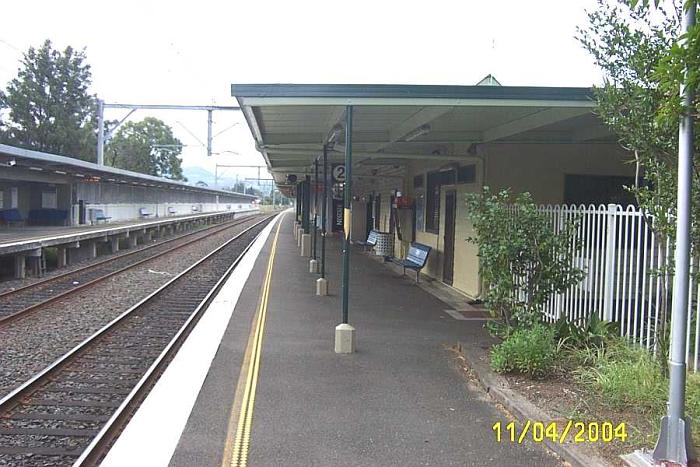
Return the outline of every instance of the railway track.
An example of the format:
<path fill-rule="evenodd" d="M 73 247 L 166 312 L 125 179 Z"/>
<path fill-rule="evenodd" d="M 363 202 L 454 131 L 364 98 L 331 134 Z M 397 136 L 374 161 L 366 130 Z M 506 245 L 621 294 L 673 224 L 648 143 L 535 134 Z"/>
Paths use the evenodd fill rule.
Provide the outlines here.
<path fill-rule="evenodd" d="M 77 292 L 130 269 L 223 231 L 234 226 L 249 222 L 258 216 L 249 216 L 244 218 L 185 234 L 124 254 L 107 258 L 80 268 L 36 282 L 27 285 L 13 290 L 8 290 L 0 293 L 0 327 L 54 301 Z"/>
<path fill-rule="evenodd" d="M 184 339 L 212 297 L 271 218 L 267 217 L 237 235 L 175 277 L 143 300 L 128 310 L 0 401 L 0 465 L 14 466 L 37 465 L 93 465 L 97 463 L 163 369 L 165 364 Z"/>

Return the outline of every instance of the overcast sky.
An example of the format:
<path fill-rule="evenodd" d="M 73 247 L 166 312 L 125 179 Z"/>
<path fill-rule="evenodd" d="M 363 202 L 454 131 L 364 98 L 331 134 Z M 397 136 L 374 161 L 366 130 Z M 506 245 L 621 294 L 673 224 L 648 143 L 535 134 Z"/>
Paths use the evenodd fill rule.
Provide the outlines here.
<path fill-rule="evenodd" d="M 585 10 L 595 8 L 595 0 L 405 1 L 287 1 L 253 0 L 220 2 L 204 0 L 184 2 L 153 0 L 106 2 L 85 1 L 25 0 L 3 4 L 3 26 L 0 30 L 0 87 L 15 77 L 22 52 L 49 37 L 59 49 L 69 45 L 85 49 L 93 74 L 92 91 L 107 102 L 135 103 L 236 105 L 230 94 L 230 83 L 372 83 L 472 85 L 490 72 L 504 85 L 565 86 L 589 86 L 602 80 L 591 59 L 574 38 L 577 26 L 586 24 Z M 205 150 L 187 130 L 206 140 L 206 112 L 137 112 L 131 117 L 138 120 L 149 114 L 164 119 L 187 146 L 183 152 L 183 165 L 199 165 L 213 171 L 214 164 L 262 164 L 241 113 L 214 113 L 215 133 L 241 122 L 214 140 L 214 152 L 234 151 L 207 159 Z M 106 118 L 121 118 L 126 112 L 111 109 Z"/>

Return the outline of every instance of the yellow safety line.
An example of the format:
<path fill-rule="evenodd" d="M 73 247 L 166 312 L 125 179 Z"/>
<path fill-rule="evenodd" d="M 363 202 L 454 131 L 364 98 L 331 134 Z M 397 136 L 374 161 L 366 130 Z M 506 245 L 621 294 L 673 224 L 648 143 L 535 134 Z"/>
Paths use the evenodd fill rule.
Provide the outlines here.
<path fill-rule="evenodd" d="M 264 330 L 266 318 L 270 287 L 276 250 L 280 230 L 284 215 L 279 222 L 272 245 L 262 290 L 254 327 L 251 331 L 242 368 L 233 408 L 229 425 L 229 435 L 232 427 L 232 422 L 235 416 L 236 406 L 240 406 L 232 452 L 229 464 L 230 436 L 227 436 L 227 443 L 224 451 L 223 466 L 229 465 L 233 467 L 243 467 L 247 465 L 254 406 L 260 363 Z M 239 403 L 241 384 L 241 379 L 245 373 L 245 384 L 242 395 L 242 399 Z"/>

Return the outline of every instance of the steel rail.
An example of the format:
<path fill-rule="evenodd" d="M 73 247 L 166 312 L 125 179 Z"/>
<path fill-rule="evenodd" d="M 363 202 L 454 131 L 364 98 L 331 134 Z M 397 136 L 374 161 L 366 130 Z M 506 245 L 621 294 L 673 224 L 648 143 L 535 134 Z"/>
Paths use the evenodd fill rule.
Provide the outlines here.
<path fill-rule="evenodd" d="M 208 306 L 212 298 L 220 289 L 247 252 L 259 237 L 259 232 L 233 262 L 219 280 L 193 312 L 167 346 L 156 359 L 119 407 L 73 465 L 75 467 L 80 467 L 88 465 L 95 465 L 106 452 L 123 427 L 130 417 L 130 409 L 142 400 L 142 396 L 146 395 L 151 384 L 160 374 L 162 369 L 184 340 L 202 313 Z"/>
<path fill-rule="evenodd" d="M 0 298 L 2 298 L 32 289 L 36 289 L 69 276 L 73 276 L 77 273 L 84 272 L 127 257 L 188 237 L 197 236 L 185 242 L 170 249 L 148 256 L 137 261 L 66 290 L 39 302 L 34 303 L 13 313 L 0 317 L 0 328 L 48 304 L 101 282 L 107 279 L 165 255 L 217 234 L 227 229 L 248 222 L 256 216 L 249 216 L 244 218 L 231 221 L 222 225 L 217 225 L 203 230 L 199 230 L 125 254 L 109 258 L 100 262 L 39 282 L 27 285 L 22 288 L 0 294 Z"/>
<path fill-rule="evenodd" d="M 152 301 L 162 295 L 178 281 L 193 271 L 206 261 L 212 258 L 228 246 L 261 224 L 270 220 L 272 216 L 268 216 L 233 237 L 197 261 L 97 331 L 0 400 L 0 418 L 40 388 L 63 368 L 103 338 Z M 253 243 L 258 238 L 259 233 L 242 251 L 194 310 L 167 345 L 144 373 L 123 402 L 119 406 L 76 462 L 80 466 L 88 458 L 98 454 L 100 446 L 104 447 L 106 442 L 113 439 L 116 430 L 127 414 L 127 412 L 134 400 L 146 390 L 148 382 L 152 381 L 167 358 L 177 347 L 196 320 L 206 308 L 214 294 L 218 291 Z"/>

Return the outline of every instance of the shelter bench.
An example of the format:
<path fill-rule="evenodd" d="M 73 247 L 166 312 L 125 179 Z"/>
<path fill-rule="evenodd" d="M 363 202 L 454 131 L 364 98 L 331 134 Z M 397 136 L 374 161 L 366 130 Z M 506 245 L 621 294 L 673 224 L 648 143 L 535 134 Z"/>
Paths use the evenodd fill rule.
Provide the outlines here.
<path fill-rule="evenodd" d="M 177 213 L 177 211 L 173 206 L 167 208 L 167 211 L 169 215 L 173 215 Z"/>
<path fill-rule="evenodd" d="M 411 243 L 407 254 L 406 259 L 400 260 L 396 263 L 403 267 L 403 275 L 406 275 L 406 269 L 413 269 L 416 273 L 416 283 L 418 283 L 421 269 L 425 266 L 428 257 L 432 247 L 418 243 Z"/>
<path fill-rule="evenodd" d="M 2 210 L 0 212 L 0 218 L 4 223 L 8 225 L 17 224 L 23 224 L 25 221 L 22 216 L 19 210 L 15 208 L 10 209 Z"/>
<path fill-rule="evenodd" d="M 110 216 L 105 216 L 104 210 L 102 209 L 94 209 L 93 211 L 92 209 L 92 214 L 94 223 L 98 223 L 101 221 L 105 221 L 105 223 L 109 221 L 112 217 Z"/>
<path fill-rule="evenodd" d="M 27 219 L 27 223 L 30 225 L 65 225 L 68 218 L 68 211 L 54 208 L 41 208 L 30 210 Z"/>
<path fill-rule="evenodd" d="M 372 229 L 369 234 L 366 240 L 367 241 L 356 241 L 356 245 L 357 244 L 361 246 L 366 250 L 370 250 L 376 245 L 377 241 L 378 232 L 376 230 Z"/>
<path fill-rule="evenodd" d="M 139 209 L 139 216 L 143 218 L 148 217 L 152 215 L 152 213 L 148 211 L 148 209 L 143 207 Z"/>

